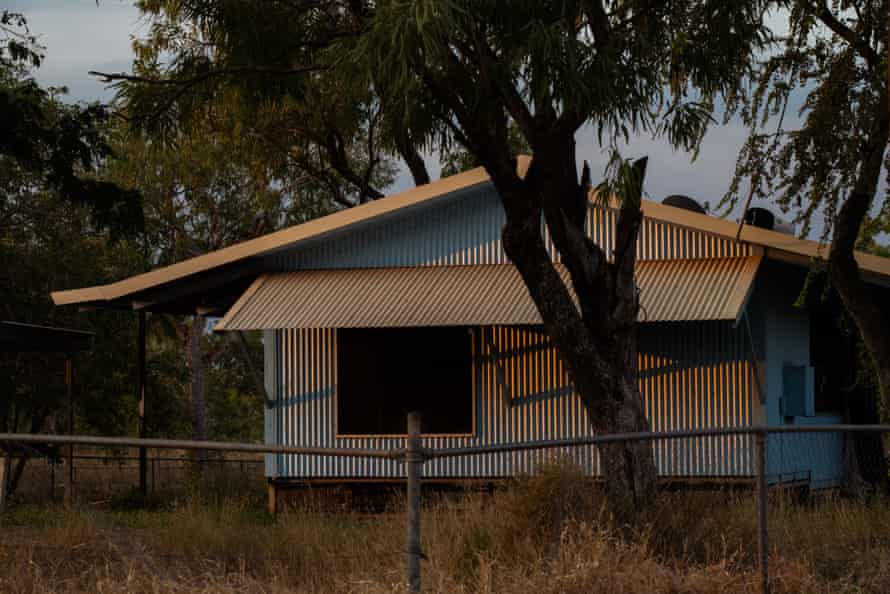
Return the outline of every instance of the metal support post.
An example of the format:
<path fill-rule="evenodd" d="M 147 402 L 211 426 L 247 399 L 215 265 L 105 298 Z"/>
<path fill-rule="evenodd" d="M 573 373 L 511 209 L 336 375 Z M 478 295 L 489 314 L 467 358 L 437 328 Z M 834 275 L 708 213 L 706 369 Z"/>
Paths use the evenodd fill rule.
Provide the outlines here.
<path fill-rule="evenodd" d="M 759 429 L 755 435 L 757 462 L 757 484 L 758 524 L 758 553 L 761 576 L 761 588 L 762 594 L 769 594 L 769 581 L 768 562 L 769 552 L 767 522 L 768 487 L 766 477 L 766 467 L 767 429 Z"/>
<path fill-rule="evenodd" d="M 421 417 L 419 412 L 410 412 L 407 417 L 407 447 L 406 451 L 407 483 L 407 566 L 408 590 L 411 594 L 418 594 L 421 590 L 421 570 L 420 563 L 422 554 L 421 547 L 421 481 L 424 461 L 421 436 Z"/>
<path fill-rule="evenodd" d="M 138 348 L 136 393 L 138 400 L 139 425 L 138 430 L 139 438 L 143 439 L 147 437 L 145 414 L 146 355 L 146 311 L 138 311 Z M 147 476 L 147 451 L 144 446 L 139 448 L 139 488 L 142 496 L 146 498 L 148 493 Z"/>

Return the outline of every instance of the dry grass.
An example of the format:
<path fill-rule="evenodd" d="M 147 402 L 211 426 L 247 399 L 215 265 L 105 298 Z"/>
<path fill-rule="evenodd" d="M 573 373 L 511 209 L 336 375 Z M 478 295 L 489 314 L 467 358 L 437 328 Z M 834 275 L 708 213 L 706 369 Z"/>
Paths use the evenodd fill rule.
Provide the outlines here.
<path fill-rule="evenodd" d="M 405 591 L 403 565 L 404 519 L 396 500 L 392 512 L 370 515 L 307 510 L 273 519 L 264 514 L 256 483 L 232 485 L 223 480 L 213 488 L 184 494 L 156 511 L 87 507 L 68 512 L 53 506 L 17 505 L 5 515 L 0 550 L 0 593 L 67 592 L 224 593 L 333 592 L 376 593 Z M 757 592 L 755 508 L 750 494 L 678 492 L 662 494 L 655 508 L 628 524 L 615 525 L 595 490 L 572 468 L 551 467 L 536 477 L 524 479 L 491 496 L 473 494 L 430 501 L 423 514 L 424 591 L 465 593 L 672 593 Z M 865 504 L 836 498 L 799 503 L 779 498 L 771 507 L 772 569 L 774 593 L 890 592 L 890 509 L 884 501 Z"/>

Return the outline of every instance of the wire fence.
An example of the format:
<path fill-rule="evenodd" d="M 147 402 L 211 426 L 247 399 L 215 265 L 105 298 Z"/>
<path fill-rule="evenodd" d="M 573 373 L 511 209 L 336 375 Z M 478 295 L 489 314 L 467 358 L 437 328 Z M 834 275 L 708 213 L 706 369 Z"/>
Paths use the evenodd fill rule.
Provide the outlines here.
<path fill-rule="evenodd" d="M 696 444 L 697 458 L 682 477 L 663 473 L 661 478 L 674 479 L 740 482 L 752 485 L 756 494 L 757 562 L 760 572 L 760 590 L 765 594 L 770 591 L 769 542 L 770 491 L 781 488 L 816 490 L 849 486 L 852 481 L 868 482 L 869 478 L 887 478 L 883 435 L 890 432 L 890 425 L 789 425 L 766 427 L 747 427 L 613 434 L 582 438 L 482 446 L 435 448 L 424 447 L 419 414 L 410 412 L 407 421 L 408 432 L 404 448 L 381 450 L 357 448 L 332 448 L 173 440 L 0 433 L 0 442 L 9 453 L 23 447 L 75 445 L 99 448 L 129 448 L 156 449 L 155 456 L 146 458 L 153 465 L 149 473 L 154 482 L 164 463 L 184 471 L 193 460 L 184 456 L 163 456 L 157 453 L 163 450 L 316 456 L 372 458 L 396 461 L 405 465 L 406 496 L 406 576 L 409 592 L 420 592 L 421 582 L 421 486 L 425 464 L 436 459 L 486 454 L 552 450 L 562 455 L 570 451 L 610 444 L 645 441 L 652 444 L 654 453 L 675 452 L 683 449 L 659 447 L 665 444 Z M 713 475 L 713 457 L 727 453 L 721 444 L 730 436 L 747 437 L 754 447 L 746 447 L 745 456 L 750 457 L 749 472 L 728 476 Z M 84 468 L 99 465 L 125 465 L 136 474 L 128 474 L 131 482 L 139 475 L 133 462 L 140 457 L 89 455 L 70 456 L 70 460 Z M 239 467 L 242 475 L 248 467 L 261 477 L 262 459 L 201 458 L 212 464 Z M 70 471 L 64 474 L 66 501 L 72 502 L 77 474 Z M 0 502 L 2 506 L 10 458 L 0 459 Z M 46 464 L 52 469 L 59 460 L 49 459 Z"/>
<path fill-rule="evenodd" d="M 62 453 L 48 454 L 41 452 L 16 452 L 9 459 L 11 469 L 23 456 L 27 461 L 16 492 L 18 497 L 24 500 L 35 502 L 47 501 L 58 502 L 65 496 L 68 465 L 72 465 L 73 480 L 79 500 L 97 503 L 137 489 L 140 475 L 140 457 L 118 453 L 75 454 L 70 458 Z M 146 456 L 146 495 L 174 493 L 182 489 L 194 475 L 195 459 L 185 453 L 181 455 L 161 455 L 158 450 Z M 225 474 L 236 474 L 252 480 L 261 480 L 263 476 L 264 459 L 260 457 L 242 457 L 218 456 L 205 458 L 202 462 L 208 470 Z"/>

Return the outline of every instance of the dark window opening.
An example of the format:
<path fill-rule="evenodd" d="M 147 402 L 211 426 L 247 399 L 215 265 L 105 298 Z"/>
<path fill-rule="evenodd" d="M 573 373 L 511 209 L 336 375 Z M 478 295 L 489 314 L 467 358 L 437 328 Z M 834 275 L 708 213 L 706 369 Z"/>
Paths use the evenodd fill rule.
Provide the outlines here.
<path fill-rule="evenodd" d="M 432 434 L 468 434 L 473 432 L 472 365 L 472 338 L 467 328 L 460 327 L 429 328 L 339 329 L 337 337 L 337 410 L 338 434 L 345 435 L 405 434 L 406 430 L 406 416 L 409 411 L 420 411 L 422 420 L 422 432 Z"/>
<path fill-rule="evenodd" d="M 844 412 L 844 400 L 849 394 L 851 389 L 856 383 L 856 373 L 859 363 L 857 359 L 856 346 L 850 336 L 841 331 L 839 320 L 840 313 L 834 311 L 812 311 L 810 317 L 810 352 L 811 364 L 814 369 L 814 406 L 816 414 L 839 414 Z"/>

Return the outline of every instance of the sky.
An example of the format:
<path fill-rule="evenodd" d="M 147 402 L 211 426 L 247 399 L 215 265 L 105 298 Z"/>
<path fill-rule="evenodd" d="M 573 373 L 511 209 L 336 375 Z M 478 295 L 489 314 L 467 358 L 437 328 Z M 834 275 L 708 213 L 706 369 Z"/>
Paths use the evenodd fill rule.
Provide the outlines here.
<path fill-rule="evenodd" d="M 68 87 L 71 101 L 109 101 L 113 96 L 113 91 L 87 73 L 91 70 L 114 72 L 129 72 L 132 58 L 132 38 L 146 34 L 147 26 L 131 1 L 119 0 L 81 0 L 6 0 L 7 8 L 25 13 L 31 30 L 46 48 L 46 61 L 35 74 L 41 84 Z M 713 205 L 717 203 L 726 191 L 732 177 L 738 151 L 747 133 L 739 121 L 727 125 L 713 126 L 707 135 L 698 160 L 691 162 L 689 153 L 674 150 L 664 142 L 641 139 L 634 140 L 624 151 L 624 157 L 648 155 L 649 159 L 645 189 L 650 199 L 659 200 L 670 194 L 685 194 Z M 604 169 L 607 159 L 592 131 L 582 129 L 577 136 L 577 158 L 590 162 L 594 181 Z M 403 167 L 402 171 L 389 193 L 411 188 L 411 178 Z M 432 177 L 438 177 L 439 165 L 434 155 L 428 155 L 427 160 Z"/>

